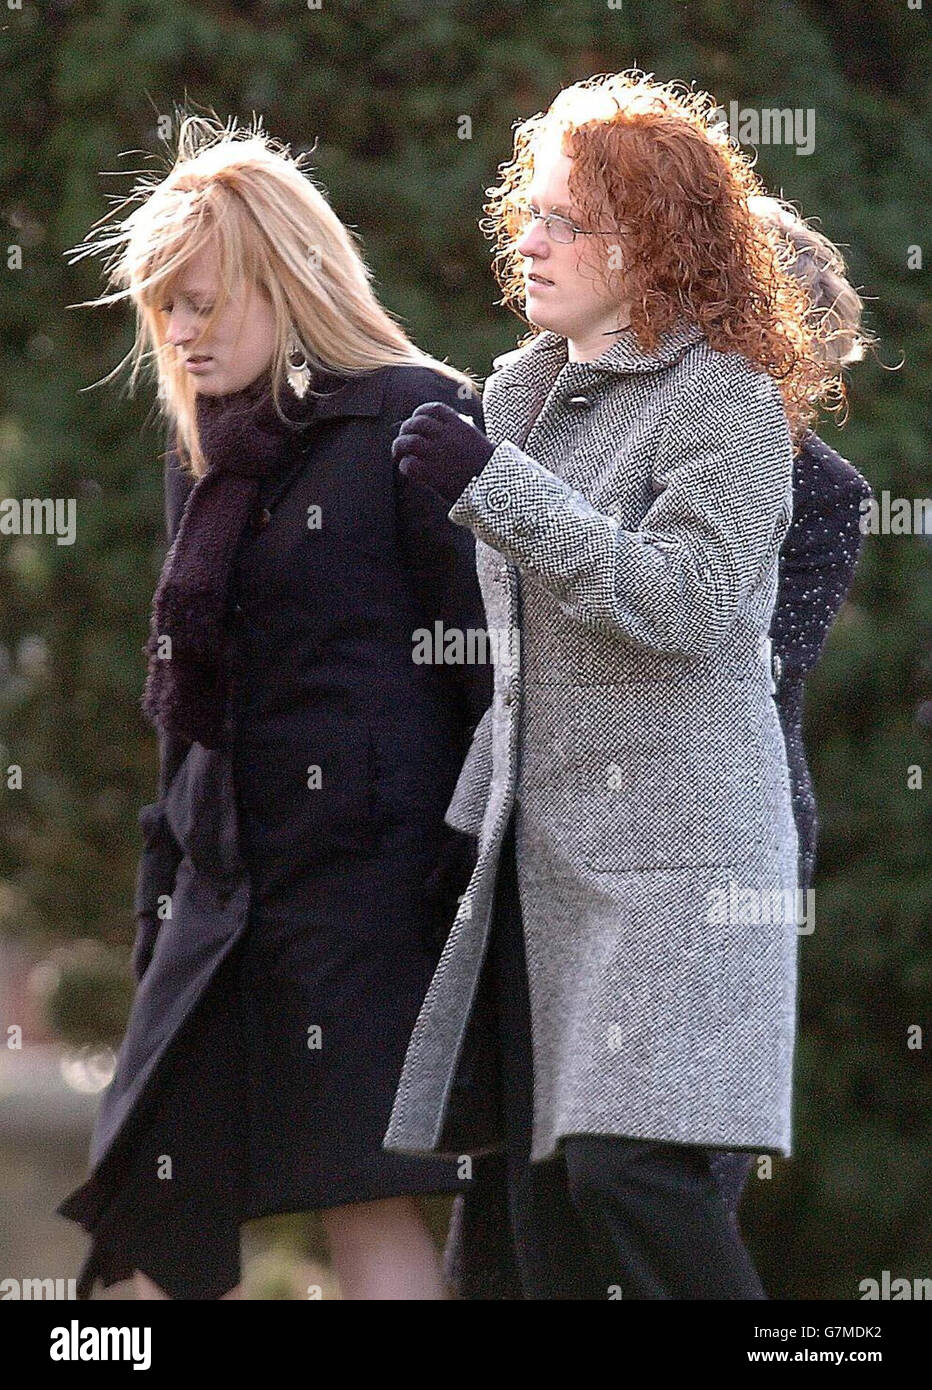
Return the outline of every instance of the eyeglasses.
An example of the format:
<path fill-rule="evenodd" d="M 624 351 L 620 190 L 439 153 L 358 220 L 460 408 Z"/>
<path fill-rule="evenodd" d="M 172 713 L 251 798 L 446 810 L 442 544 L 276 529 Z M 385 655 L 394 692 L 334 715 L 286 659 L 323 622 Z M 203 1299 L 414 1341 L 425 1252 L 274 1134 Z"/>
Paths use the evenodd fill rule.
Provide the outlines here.
<path fill-rule="evenodd" d="M 532 205 L 527 203 L 519 203 L 514 206 L 514 218 L 518 234 L 523 235 L 532 221 L 539 220 L 543 223 L 546 232 L 550 240 L 559 244 L 569 244 L 575 241 L 576 236 L 601 235 L 625 235 L 617 229 L 588 231 L 578 227 L 570 220 L 558 214 L 552 213 L 544 215 L 534 209 Z"/>

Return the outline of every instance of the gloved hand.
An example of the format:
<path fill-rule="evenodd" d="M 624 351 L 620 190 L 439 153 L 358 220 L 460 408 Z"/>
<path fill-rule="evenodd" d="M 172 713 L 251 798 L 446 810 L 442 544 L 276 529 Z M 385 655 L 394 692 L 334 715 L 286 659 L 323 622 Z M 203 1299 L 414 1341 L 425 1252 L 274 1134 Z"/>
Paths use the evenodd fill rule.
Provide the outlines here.
<path fill-rule="evenodd" d="M 452 505 L 462 493 L 471 479 L 485 467 L 495 447 L 478 427 L 466 421 L 451 407 L 441 402 L 420 404 L 404 423 L 392 446 L 392 457 L 401 473 L 431 486 Z"/>

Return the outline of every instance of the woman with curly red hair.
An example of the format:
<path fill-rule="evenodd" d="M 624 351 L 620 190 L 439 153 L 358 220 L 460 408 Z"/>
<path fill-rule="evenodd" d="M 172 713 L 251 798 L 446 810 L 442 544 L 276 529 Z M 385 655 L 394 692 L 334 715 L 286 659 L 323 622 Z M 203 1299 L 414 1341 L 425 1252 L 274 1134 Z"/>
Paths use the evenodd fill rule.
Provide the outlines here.
<path fill-rule="evenodd" d="M 413 1032 L 384 1145 L 399 1152 L 507 1154 L 509 1209 L 523 1297 L 761 1298 L 766 1296 L 715 1180 L 711 1156 L 720 1149 L 789 1155 L 796 1020 L 797 838 L 768 641 L 781 544 L 792 517 L 792 458 L 819 402 L 840 403 L 844 389 L 816 345 L 806 294 L 790 272 L 791 251 L 748 204 L 763 190 L 746 156 L 711 119 L 714 99 L 637 73 L 599 76 L 562 91 L 547 111 L 517 126 L 514 152 L 487 204 L 504 304 L 526 315 L 533 331 L 518 350 L 498 359 L 483 396 L 487 436 L 440 403 L 417 407 L 393 446 L 402 471 L 435 487 L 451 505 L 449 519 L 471 529 L 496 661 L 494 700 L 477 729 L 446 820 L 478 838 L 478 861 Z M 485 1019 L 497 1017 L 501 1077 L 485 1079 L 481 1062 Z"/>

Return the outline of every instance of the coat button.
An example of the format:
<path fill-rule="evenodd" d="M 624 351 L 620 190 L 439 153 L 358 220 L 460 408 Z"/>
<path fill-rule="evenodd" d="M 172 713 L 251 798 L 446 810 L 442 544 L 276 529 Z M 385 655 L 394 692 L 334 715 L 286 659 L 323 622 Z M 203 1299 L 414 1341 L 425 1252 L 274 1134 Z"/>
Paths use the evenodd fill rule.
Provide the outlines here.
<path fill-rule="evenodd" d="M 257 529 L 262 529 L 268 525 L 271 520 L 271 512 L 267 507 L 263 507 L 258 513 L 256 517 L 256 525 Z"/>
<path fill-rule="evenodd" d="M 591 398 L 583 394 L 578 394 L 567 398 L 567 405 L 580 410 L 590 408 L 593 402 Z"/>
<path fill-rule="evenodd" d="M 493 489 L 488 492 L 486 496 L 487 505 L 494 510 L 503 510 L 507 508 L 510 500 L 508 492 L 503 489 Z"/>

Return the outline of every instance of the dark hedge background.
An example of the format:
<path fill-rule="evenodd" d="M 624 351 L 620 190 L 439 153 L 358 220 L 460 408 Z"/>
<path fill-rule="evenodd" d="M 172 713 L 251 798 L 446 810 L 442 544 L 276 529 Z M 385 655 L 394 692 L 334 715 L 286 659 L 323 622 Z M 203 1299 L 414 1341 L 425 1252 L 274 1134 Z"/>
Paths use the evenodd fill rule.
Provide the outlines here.
<path fill-rule="evenodd" d="M 314 168 L 342 219 L 362 232 L 380 295 L 422 346 L 484 376 L 494 355 L 514 345 L 522 325 L 500 309 L 477 219 L 497 164 L 510 155 L 512 122 L 544 108 L 563 84 L 632 65 L 707 87 L 726 105 L 815 108 L 815 152 L 761 145 L 758 164 L 770 189 L 796 200 L 848 252 L 852 278 L 869 299 L 868 323 L 881 338 L 875 354 L 851 374 L 849 425 L 821 432 L 868 476 L 876 492 L 911 498 L 929 495 L 927 271 L 907 266 L 910 246 L 929 252 L 928 17 L 905 0 L 663 3 L 427 2 L 326 0 L 318 12 L 296 3 L 58 3 L 3 11 L 0 194 L 4 254 L 0 290 L 0 495 L 78 498 L 78 543 L 0 535 L 0 934 L 29 939 L 41 955 L 88 936 L 128 954 L 139 805 L 154 798 L 155 744 L 138 711 L 148 606 L 161 561 L 161 436 L 150 389 L 129 400 L 121 383 L 86 390 L 114 367 L 131 343 L 129 311 L 67 308 L 101 290 L 95 261 L 69 266 L 64 257 L 160 148 L 156 122 L 186 98 L 225 117 L 262 112 L 267 129 L 299 150 L 317 144 Z M 925 1023 L 929 994 L 930 852 L 930 536 L 870 537 L 854 589 L 811 684 L 806 728 L 822 818 L 815 935 L 802 937 L 796 1152 L 767 1182 L 752 1178 L 743 1216 L 749 1242 L 773 1297 L 857 1298 L 861 1278 L 928 1276 L 929 1072 L 926 1049 L 907 1046 L 909 1026 Z M 99 991 L 58 1007 L 75 1038 L 108 1012 L 105 969 Z M 907 789 L 909 766 L 923 766 L 925 788 Z M 6 768 L 23 767 L 23 790 L 8 789 Z M 457 138 L 460 116 L 471 116 L 472 139 Z"/>

